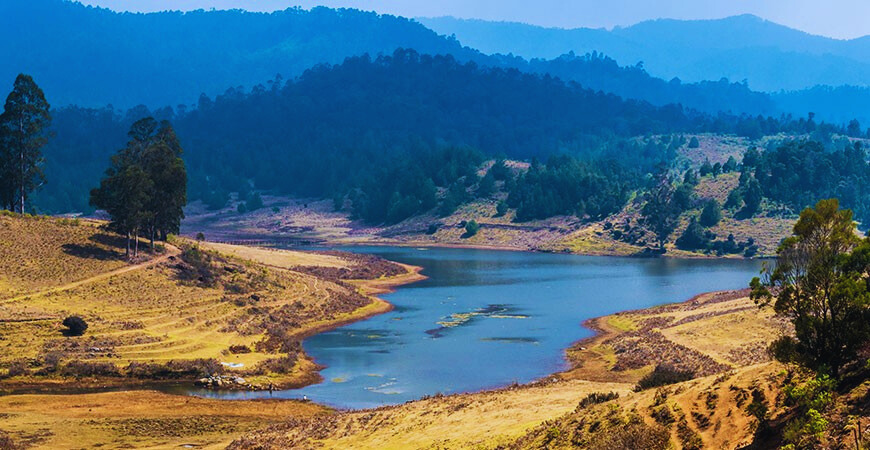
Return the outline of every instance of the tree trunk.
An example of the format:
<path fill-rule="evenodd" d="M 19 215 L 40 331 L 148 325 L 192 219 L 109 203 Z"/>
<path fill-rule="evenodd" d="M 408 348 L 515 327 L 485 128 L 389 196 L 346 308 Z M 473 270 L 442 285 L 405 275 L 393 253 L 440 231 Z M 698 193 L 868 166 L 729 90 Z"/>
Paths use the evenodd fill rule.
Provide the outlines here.
<path fill-rule="evenodd" d="M 156 230 L 155 232 L 155 227 L 152 226 L 150 230 L 150 248 L 153 252 L 155 247 L 154 242 L 155 244 L 155 236 Z"/>
<path fill-rule="evenodd" d="M 126 250 L 125 255 L 127 259 L 130 259 L 130 232 L 126 233 Z"/>
<path fill-rule="evenodd" d="M 135 244 L 134 257 L 138 257 L 139 238 L 138 231 L 134 233 Z"/>

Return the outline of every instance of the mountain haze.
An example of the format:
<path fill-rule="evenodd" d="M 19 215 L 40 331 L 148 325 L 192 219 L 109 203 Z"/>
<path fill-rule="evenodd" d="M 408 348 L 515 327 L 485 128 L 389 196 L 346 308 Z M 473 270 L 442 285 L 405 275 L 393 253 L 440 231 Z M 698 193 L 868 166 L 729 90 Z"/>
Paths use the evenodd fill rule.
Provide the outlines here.
<path fill-rule="evenodd" d="M 614 58 L 622 65 L 633 65 L 639 62 L 653 75 L 667 79 L 677 77 L 684 81 L 718 80 L 723 77 L 733 80 L 747 80 L 753 89 L 764 91 L 797 90 L 821 84 L 866 86 L 870 81 L 867 76 L 870 71 L 870 37 L 842 40 L 812 35 L 764 20 L 753 15 L 742 15 L 716 20 L 685 21 L 666 19 L 643 22 L 633 26 L 611 30 L 583 28 L 571 29 L 547 28 L 518 23 L 455 19 L 451 17 L 417 19 L 423 24 L 444 35 L 455 35 L 460 42 L 486 53 L 511 53 L 527 58 L 553 58 L 568 52 L 583 53 L 597 51 Z"/>

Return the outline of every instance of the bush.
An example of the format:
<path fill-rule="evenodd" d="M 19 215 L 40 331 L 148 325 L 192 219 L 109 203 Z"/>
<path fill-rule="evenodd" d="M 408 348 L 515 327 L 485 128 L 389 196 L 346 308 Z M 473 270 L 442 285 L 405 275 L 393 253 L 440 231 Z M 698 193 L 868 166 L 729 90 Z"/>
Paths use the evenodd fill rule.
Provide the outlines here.
<path fill-rule="evenodd" d="M 642 420 L 620 426 L 616 426 L 597 434 L 591 441 L 588 448 L 603 450 L 646 449 L 663 449 L 670 448 L 670 431 L 664 427 L 647 425 Z"/>
<path fill-rule="evenodd" d="M 721 211 L 721 207 L 716 199 L 710 199 L 705 205 L 699 219 L 700 224 L 706 227 L 711 227 L 717 225 L 720 221 L 722 216 Z"/>
<path fill-rule="evenodd" d="M 694 377 L 694 373 L 690 371 L 683 371 L 670 366 L 660 364 L 649 374 L 643 377 L 636 385 L 635 390 L 639 391 L 661 386 L 678 383 L 690 380 Z"/>
<path fill-rule="evenodd" d="M 619 394 L 616 392 L 603 393 L 601 392 L 594 392 L 589 394 L 580 401 L 577 408 L 584 408 L 591 405 L 602 403 L 619 398 Z"/>
<path fill-rule="evenodd" d="M 468 238 L 472 237 L 477 234 L 480 228 L 479 224 L 475 220 L 471 220 L 465 224 L 465 232 L 462 236 L 462 238 Z"/>
<path fill-rule="evenodd" d="M 500 217 L 504 216 L 507 212 L 508 210 L 508 206 L 506 202 L 504 201 L 499 201 L 497 204 L 496 209 L 496 213 L 495 217 Z"/>
<path fill-rule="evenodd" d="M 11 363 L 8 369 L 7 376 L 10 377 L 15 377 L 19 376 L 28 375 L 30 372 L 26 361 L 22 360 L 16 360 Z"/>
<path fill-rule="evenodd" d="M 430 224 L 429 223 L 426 234 L 430 235 L 434 235 L 440 228 L 443 225 L 439 222 L 434 222 Z"/>
<path fill-rule="evenodd" d="M 87 324 L 81 317 L 77 316 L 69 316 L 63 320 L 62 325 L 67 328 L 65 334 L 69 336 L 79 336 L 83 335 L 88 328 Z"/>
<path fill-rule="evenodd" d="M 700 146 L 699 139 L 698 141 L 697 137 L 693 136 L 690 140 L 688 144 L 688 148 L 693 149 L 699 148 Z"/>
<path fill-rule="evenodd" d="M 114 364 L 105 362 L 79 361 L 75 360 L 69 362 L 61 368 L 60 373 L 63 376 L 81 377 L 100 376 L 104 376 L 113 377 L 120 376 L 120 371 Z"/>
<path fill-rule="evenodd" d="M 689 224 L 680 237 L 675 242 L 676 246 L 683 250 L 706 250 L 710 245 L 712 236 L 710 232 L 706 231 L 693 217 Z"/>

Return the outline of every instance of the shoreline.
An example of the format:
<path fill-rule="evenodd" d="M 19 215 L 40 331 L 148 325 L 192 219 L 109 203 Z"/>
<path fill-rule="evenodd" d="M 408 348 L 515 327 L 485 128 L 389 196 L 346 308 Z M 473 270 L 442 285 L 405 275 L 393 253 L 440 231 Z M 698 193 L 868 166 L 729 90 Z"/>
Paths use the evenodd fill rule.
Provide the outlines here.
<path fill-rule="evenodd" d="M 775 255 L 766 255 L 762 254 L 747 258 L 737 254 L 720 255 L 691 252 L 675 249 L 663 254 L 655 253 L 655 248 L 645 247 L 649 252 L 640 251 L 628 254 L 603 251 L 563 251 L 507 245 L 494 245 L 466 243 L 422 241 L 406 241 L 385 239 L 369 240 L 348 238 L 330 239 L 283 236 L 277 237 L 273 234 L 252 234 L 243 239 L 224 239 L 206 240 L 218 244 L 223 244 L 303 251 L 319 247 L 367 247 L 435 248 L 504 251 L 530 253 L 574 255 L 581 256 L 598 256 L 640 259 L 653 258 L 723 260 L 765 260 L 775 258 Z M 299 240 L 308 243 L 304 245 L 284 247 L 278 245 Z M 183 237 L 194 239 L 193 235 L 187 234 Z"/>

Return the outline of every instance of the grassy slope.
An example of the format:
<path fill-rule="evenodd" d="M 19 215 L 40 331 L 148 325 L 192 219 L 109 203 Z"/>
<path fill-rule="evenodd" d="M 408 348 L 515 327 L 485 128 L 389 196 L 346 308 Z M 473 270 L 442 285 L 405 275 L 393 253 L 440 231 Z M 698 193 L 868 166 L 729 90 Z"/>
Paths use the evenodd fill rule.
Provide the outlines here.
<path fill-rule="evenodd" d="M 138 379 L 64 378 L 58 372 L 35 376 L 49 353 L 62 355 L 61 365 L 74 361 L 107 362 L 122 367 L 131 362 L 160 362 L 209 358 L 245 364 L 244 370 L 265 359 L 276 358 L 283 354 L 265 350 L 235 355 L 226 351 L 231 344 L 253 346 L 265 337 L 262 325 L 275 317 L 294 325 L 286 331 L 291 339 L 387 310 L 390 305 L 369 295 L 382 292 L 395 285 L 420 279 L 415 268 L 405 266 L 406 273 L 372 280 L 341 280 L 288 270 L 297 267 L 351 268 L 361 262 L 340 256 L 215 245 L 212 263 L 218 268 L 220 281 L 210 288 L 180 279 L 180 251 L 168 245 L 166 253 L 132 266 L 112 244 L 118 242 L 93 224 L 45 218 L 0 217 L 0 260 L 7 266 L 21 257 L 40 262 L 45 271 L 3 270 L 4 275 L 18 287 L 18 280 L 27 280 L 26 288 L 7 292 L 0 302 L 0 388 L 75 389 L 77 385 L 136 384 Z M 71 395 L 8 395 L 0 397 L 0 436 L 7 431 L 14 441 L 47 448 L 142 447 L 166 448 L 188 444 L 221 449 L 236 435 L 288 417 L 304 418 L 329 411 L 319 406 L 293 401 L 223 401 L 174 396 L 147 391 Z M 248 382 L 305 383 L 316 380 L 316 366 L 301 354 L 290 373 L 248 377 Z M 71 313 L 82 315 L 90 326 L 83 337 L 63 337 L 59 321 Z M 14 362 L 24 361 L 32 375 L 4 376 Z M 22 240 L 35 244 L 24 250 L 13 244 Z M 82 247 L 101 258 L 88 257 Z"/>
<path fill-rule="evenodd" d="M 0 268 L 0 300 L 63 284 L 123 267 L 126 263 L 122 260 L 123 252 L 123 241 L 117 236 L 99 230 L 94 222 L 53 220 L 38 218 L 24 220 L 9 216 L 0 215 Z"/>
<path fill-rule="evenodd" d="M 498 446 L 521 448 L 570 447 L 573 432 L 581 420 L 587 426 L 596 421 L 606 424 L 620 424 L 633 414 L 652 424 L 656 423 L 651 414 L 657 406 L 656 389 L 633 393 L 633 385 L 660 361 L 693 370 L 704 377 L 667 388 L 662 394 L 674 417 L 685 417 L 685 427 L 698 435 L 708 448 L 733 448 L 752 439 L 756 421 L 746 410 L 746 396 L 757 386 L 772 406 L 781 367 L 770 362 L 763 346 L 788 328 L 768 312 L 761 312 L 740 292 L 702 295 L 688 302 L 610 316 L 594 320 L 588 325 L 601 331 L 597 337 L 576 344 L 567 354 L 575 369 L 537 383 L 488 392 L 431 398 L 394 407 L 338 414 L 327 419 L 313 421 L 295 420 L 246 435 L 235 443 L 236 449 L 257 444 L 267 448 L 447 448 L 494 448 Z M 619 392 L 620 398 L 602 405 L 581 408 L 577 405 L 589 392 Z M 673 441 L 679 448 L 678 421 L 670 426 Z"/>
<path fill-rule="evenodd" d="M 43 263 L 43 271 L 3 271 L 7 278 L 17 285 L 20 278 L 27 279 L 29 295 L 0 299 L 0 367 L 8 367 L 14 361 L 24 361 L 36 369 L 48 353 L 58 354 L 66 361 L 79 359 L 123 366 L 131 362 L 160 362 L 206 358 L 241 364 L 247 369 L 264 360 L 282 355 L 271 351 L 256 351 L 256 344 L 266 338 L 264 316 L 279 317 L 292 327 L 288 331 L 291 336 L 301 336 L 313 330 L 363 317 L 386 309 L 385 304 L 373 298 L 361 296 L 353 285 L 280 268 L 301 265 L 324 265 L 331 267 L 352 264 L 338 257 L 291 252 L 264 252 L 271 267 L 230 256 L 215 256 L 213 266 L 222 280 L 212 286 L 179 280 L 179 259 L 172 255 L 162 263 L 58 290 L 66 282 L 126 266 L 116 250 L 98 248 L 93 251 L 112 255 L 101 259 L 83 257 L 78 249 L 72 256 L 65 249 L 112 237 L 90 224 L 71 225 L 59 220 L 3 217 L 0 261 L 12 261 L 22 257 L 15 238 L 25 232 L 28 241 L 50 241 L 52 245 L 34 245 L 26 256 Z M 72 314 L 80 315 L 90 324 L 86 336 L 70 338 L 62 335 L 61 319 Z M 301 382 L 311 377 L 311 363 L 300 357 L 297 368 L 285 382 Z M 8 384 L 48 381 L 42 377 L 19 377 L 0 382 Z M 219 247 L 224 251 L 250 257 L 258 255 L 255 250 Z M 254 350 L 249 353 L 231 354 L 227 349 L 232 345 L 245 345 Z"/>
<path fill-rule="evenodd" d="M 327 408 L 305 402 L 270 400 L 229 401 L 177 396 L 150 391 L 129 391 L 92 394 L 66 395 L 17 395 L 0 397 L 0 428 L 11 436 L 17 444 L 37 448 L 179 448 L 185 445 L 211 449 L 224 448 L 238 434 L 285 420 L 289 417 L 305 418 L 330 413 Z"/>

